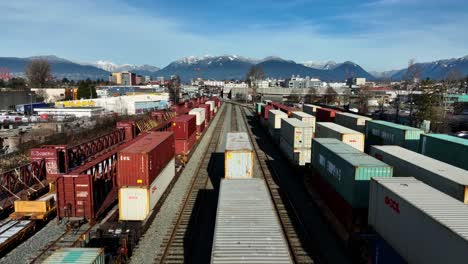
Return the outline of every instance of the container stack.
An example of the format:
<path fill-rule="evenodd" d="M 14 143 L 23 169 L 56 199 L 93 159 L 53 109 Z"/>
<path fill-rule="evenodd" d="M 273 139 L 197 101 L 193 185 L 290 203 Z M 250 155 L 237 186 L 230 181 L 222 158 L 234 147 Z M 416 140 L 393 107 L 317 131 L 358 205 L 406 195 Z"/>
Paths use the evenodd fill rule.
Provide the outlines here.
<path fill-rule="evenodd" d="M 424 132 L 423 130 L 408 126 L 401 125 L 385 121 L 377 120 L 370 120 L 366 122 L 366 150 L 369 150 L 371 145 L 397 145 L 417 152 L 419 144 L 420 137 Z"/>
<path fill-rule="evenodd" d="M 262 108 L 265 104 L 263 103 L 259 103 L 261 102 L 255 104 L 255 108 L 256 116 L 259 117 L 261 116 L 261 112 Z"/>
<path fill-rule="evenodd" d="M 172 121 L 172 125 L 170 130 L 174 132 L 175 144 L 175 155 L 185 155 L 189 153 L 193 146 L 196 142 L 196 133 L 197 129 L 196 120 L 196 115 L 182 115 L 175 117 Z"/>
<path fill-rule="evenodd" d="M 359 132 L 361 133 L 365 133 L 366 120 L 367 121 L 369 121 L 373 119 L 371 118 L 354 114 L 342 112 L 337 112 L 335 118 L 336 125 L 337 124 Z"/>
<path fill-rule="evenodd" d="M 283 152 L 293 163 L 298 165 L 303 166 L 311 162 L 311 149 L 312 145 L 313 131 L 312 126 L 301 121 L 295 118 L 287 118 L 281 119 L 280 140 L 280 147 Z"/>
<path fill-rule="evenodd" d="M 200 103 L 199 108 L 204 108 L 205 110 L 205 127 L 207 127 L 211 120 L 212 120 L 211 115 L 210 105 L 206 104 L 201 104 Z"/>
<path fill-rule="evenodd" d="M 337 112 L 339 112 L 339 111 L 327 108 L 317 108 L 316 111 L 316 122 L 335 122 L 335 117 Z"/>
<path fill-rule="evenodd" d="M 72 263 L 93 264 L 105 264 L 105 256 L 103 248 L 59 248 L 50 256 L 41 263 L 54 264 Z"/>
<path fill-rule="evenodd" d="M 205 112 L 205 108 L 193 108 L 189 113 L 189 115 L 194 115 L 196 118 L 196 131 L 198 136 L 200 136 L 204 130 L 205 128 L 205 119 L 206 115 Z"/>
<path fill-rule="evenodd" d="M 279 110 L 270 110 L 269 112 L 268 127 L 268 131 L 270 135 L 273 139 L 275 143 L 279 144 L 280 133 L 281 125 L 281 120 L 287 118 L 288 118 L 287 114 Z"/>
<path fill-rule="evenodd" d="M 334 138 L 339 140 L 357 149 L 362 152 L 364 152 L 364 134 L 336 124 L 328 122 L 318 122 L 315 134 L 315 138 Z"/>
<path fill-rule="evenodd" d="M 250 141 L 248 134 L 245 132 L 229 132 L 227 134 L 225 152 L 225 179 L 240 179 L 253 178 L 254 158 L 253 147 Z"/>
<path fill-rule="evenodd" d="M 408 177 L 397 177 L 389 179 L 373 178 L 370 185 L 370 197 L 368 222 L 376 231 L 380 235 L 404 258 L 407 263 L 422 263 L 426 264 L 439 263 L 466 263 L 468 256 L 468 210 L 466 205 L 414 178 Z"/>
<path fill-rule="evenodd" d="M 309 104 L 304 104 L 303 107 L 303 112 L 304 112 L 311 115 L 316 116 L 316 113 L 318 108 L 322 108 L 320 106 Z"/>
<path fill-rule="evenodd" d="M 464 169 L 464 170 L 468 170 L 468 140 L 448 135 L 442 134 L 427 134 L 421 136 L 419 149 L 421 154 L 434 158 Z"/>
<path fill-rule="evenodd" d="M 312 126 L 313 130 L 314 134 L 315 133 L 316 125 L 316 120 L 315 116 L 299 111 L 296 111 L 292 112 L 290 117 L 293 118 L 295 118 L 303 122 Z"/>
<path fill-rule="evenodd" d="M 171 132 L 153 132 L 144 136 L 133 144 L 122 150 L 118 153 L 117 174 L 117 181 L 119 189 L 119 219 L 126 221 L 143 221 L 151 212 L 171 182 L 175 175 L 175 161 L 174 156 L 175 152 L 174 139 L 174 134 Z"/>
<path fill-rule="evenodd" d="M 206 104 L 210 105 L 210 113 L 211 119 L 214 118 L 214 115 L 217 111 L 216 103 L 215 102 L 211 100 L 212 101 L 207 101 Z"/>
<path fill-rule="evenodd" d="M 268 127 L 269 112 L 270 110 L 274 110 L 273 106 L 269 105 L 262 105 L 261 110 L 260 122 L 263 127 Z"/>

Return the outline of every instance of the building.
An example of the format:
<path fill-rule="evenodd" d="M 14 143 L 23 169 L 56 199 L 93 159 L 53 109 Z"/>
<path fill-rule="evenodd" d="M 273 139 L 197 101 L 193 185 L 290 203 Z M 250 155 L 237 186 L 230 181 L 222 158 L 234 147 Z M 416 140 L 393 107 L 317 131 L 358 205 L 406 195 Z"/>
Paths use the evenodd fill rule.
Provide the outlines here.
<path fill-rule="evenodd" d="M 355 85 L 361 86 L 359 85 L 365 85 L 366 83 L 366 78 L 355 78 Z"/>
<path fill-rule="evenodd" d="M 317 88 L 323 87 L 323 82 L 319 79 L 315 78 L 311 78 L 308 76 L 304 77 L 306 78 L 302 78 L 299 76 L 300 75 L 296 76 L 293 75 L 290 80 L 288 84 L 288 88 L 295 89 Z"/>
<path fill-rule="evenodd" d="M 137 77 L 135 73 L 127 72 L 114 72 L 114 74 L 113 72 L 109 78 L 109 81 L 118 85 L 122 85 L 127 86 L 136 85 L 140 83 L 137 83 Z M 141 78 L 140 81 L 141 83 Z"/>
<path fill-rule="evenodd" d="M 203 81 L 203 82 L 205 86 L 209 86 L 224 87 L 225 83 L 224 81 L 210 80 L 207 80 Z"/>
<path fill-rule="evenodd" d="M 104 109 L 101 107 L 92 107 L 86 106 L 88 107 L 77 107 L 55 108 L 36 108 L 35 110 L 38 114 L 39 115 L 46 115 L 54 118 L 60 120 L 60 118 L 71 117 L 75 117 L 79 118 L 84 117 L 90 117 L 99 116 L 104 113 Z"/>

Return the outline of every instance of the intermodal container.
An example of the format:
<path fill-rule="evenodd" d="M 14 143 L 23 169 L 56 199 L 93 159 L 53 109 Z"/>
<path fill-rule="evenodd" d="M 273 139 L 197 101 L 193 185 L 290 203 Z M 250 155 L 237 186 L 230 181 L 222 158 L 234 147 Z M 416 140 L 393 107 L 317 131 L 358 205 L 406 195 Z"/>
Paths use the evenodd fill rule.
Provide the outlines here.
<path fill-rule="evenodd" d="M 272 102 L 272 100 L 264 100 L 263 103 L 267 105 L 270 105 Z"/>
<path fill-rule="evenodd" d="M 253 148 L 248 135 L 246 132 L 227 132 L 225 155 L 225 178 L 230 179 L 236 179 L 253 178 L 253 174 L 254 158 Z"/>
<path fill-rule="evenodd" d="M 364 152 L 364 134 L 336 124 L 328 122 L 318 122 L 315 133 L 315 138 L 334 138 L 339 140 L 363 152 Z"/>
<path fill-rule="evenodd" d="M 374 235 L 369 244 L 370 260 L 369 264 L 408 264 L 396 251 L 396 250 L 391 247 L 382 237 L 378 235 Z"/>
<path fill-rule="evenodd" d="M 189 113 L 189 115 L 194 115 L 196 118 L 196 125 L 198 126 L 205 122 L 205 109 L 203 108 L 193 108 Z"/>
<path fill-rule="evenodd" d="M 129 186 L 147 186 L 151 184 L 159 173 L 165 168 L 168 163 L 175 155 L 174 136 L 172 132 L 153 132 L 144 136 L 131 145 L 122 150 L 118 153 L 117 174 L 118 187 Z"/>
<path fill-rule="evenodd" d="M 207 125 L 211 120 L 211 118 L 210 105 L 206 104 L 200 104 L 199 106 L 200 108 L 204 108 L 205 110 L 205 124 Z"/>
<path fill-rule="evenodd" d="M 356 149 L 354 153 L 349 153 L 349 147 L 345 153 L 341 153 L 333 150 L 327 146 L 331 144 L 335 150 L 341 143 L 343 150 L 348 145 L 342 142 L 338 143 L 329 143 L 329 141 L 323 142 L 319 137 L 313 140 L 312 166 L 319 172 L 320 176 L 326 181 L 354 208 L 367 208 L 369 199 L 369 181 L 371 177 L 392 177 L 393 171 L 392 167 Z"/>
<path fill-rule="evenodd" d="M 336 113 L 339 112 L 339 111 L 327 108 L 317 108 L 316 111 L 316 122 L 334 122 L 335 120 Z"/>
<path fill-rule="evenodd" d="M 290 264 L 294 263 L 289 252 L 289 247 L 268 190 L 264 181 L 260 179 L 241 179 L 233 180 L 223 179 L 220 184 L 220 188 L 212 248 L 211 259 L 211 264 L 242 263 L 263 263 Z"/>
<path fill-rule="evenodd" d="M 82 248 L 78 247 L 74 248 L 66 248 L 62 247 L 57 249 L 53 252 L 51 256 L 47 257 L 42 263 L 47 264 L 61 264 L 65 263 L 86 264 L 105 264 L 105 259 L 104 248 Z"/>
<path fill-rule="evenodd" d="M 215 102 L 211 100 L 212 101 L 206 101 L 206 104 L 210 105 L 210 111 L 214 113 L 216 113 L 216 106 Z"/>
<path fill-rule="evenodd" d="M 313 132 L 315 132 L 316 126 L 316 120 L 315 116 L 299 111 L 293 111 L 290 116 L 291 118 L 295 118 L 303 122 L 312 126 L 313 130 Z"/>
<path fill-rule="evenodd" d="M 434 158 L 464 169 L 468 171 L 468 140 L 448 135 L 442 134 L 427 134 L 425 135 L 421 135 L 420 148 L 420 153 L 427 156 Z"/>
<path fill-rule="evenodd" d="M 283 139 L 290 145 L 294 148 L 306 148 L 310 149 L 312 145 L 312 141 L 313 133 L 312 126 L 294 118 L 288 118 L 284 119 L 281 119 L 281 125 L 280 134 Z"/>
<path fill-rule="evenodd" d="M 318 108 L 323 108 L 321 107 L 316 105 L 308 104 L 304 104 L 303 107 L 303 112 L 307 113 L 311 115 L 316 116 L 316 113 Z"/>
<path fill-rule="evenodd" d="M 262 106 L 266 105 L 263 103 L 256 103 L 256 108 L 255 106 L 256 111 L 256 115 L 259 116 L 261 115 Z"/>
<path fill-rule="evenodd" d="M 174 133 L 174 137 L 176 140 L 181 139 L 187 139 L 191 137 L 196 131 L 196 117 L 193 115 L 182 115 L 173 118 L 172 121 L 171 129 L 170 130 Z"/>
<path fill-rule="evenodd" d="M 366 122 L 366 149 L 369 149 L 371 145 L 397 145 L 414 151 L 418 151 L 418 148 L 420 137 L 424 132 L 423 130 L 407 126 L 397 124 L 385 121 L 377 120 L 370 120 Z"/>
<path fill-rule="evenodd" d="M 305 166 L 307 164 L 311 162 L 311 148 L 295 148 L 288 143 L 283 137 L 279 137 L 279 142 L 280 148 L 287 157 L 293 164 L 301 166 Z"/>
<path fill-rule="evenodd" d="M 176 139 L 175 142 L 175 154 L 178 155 L 185 155 L 189 153 L 195 144 L 196 142 L 196 133 L 194 133 L 187 139 Z"/>
<path fill-rule="evenodd" d="M 269 111 L 274 109 L 273 106 L 269 105 L 264 105 L 262 106 L 261 115 L 262 119 L 267 120 L 269 119 Z"/>
<path fill-rule="evenodd" d="M 372 118 L 354 114 L 342 112 L 337 112 L 335 118 L 335 122 L 340 125 L 359 132 L 364 133 L 365 133 L 366 120 L 367 121 L 372 120 Z"/>
<path fill-rule="evenodd" d="M 406 149 L 398 146 L 371 146 L 370 154 L 380 160 L 394 167 L 394 176 L 399 177 L 413 177 L 466 204 L 468 204 L 468 171 L 462 169 L 449 164 Z"/>
<path fill-rule="evenodd" d="M 371 180 L 368 223 L 409 263 L 421 264 L 456 263 L 466 263 L 468 258 L 468 210 L 466 205 L 414 178 L 408 177 L 396 177 L 391 179 L 375 178 Z"/>
<path fill-rule="evenodd" d="M 269 125 L 269 129 L 280 129 L 281 127 L 281 119 L 288 118 L 287 114 L 279 110 L 275 110 L 271 109 L 273 110 L 269 110 L 269 116 L 270 118 L 268 120 Z"/>
<path fill-rule="evenodd" d="M 131 186 L 121 187 L 119 190 L 119 220 L 126 221 L 144 221 L 161 198 L 175 176 L 175 160 L 173 157 L 169 162 L 149 186 Z"/>
<path fill-rule="evenodd" d="M 136 126 L 135 121 L 120 121 L 116 123 L 116 128 L 120 128 L 125 130 L 125 141 L 131 140 L 132 139 L 136 137 Z"/>
<path fill-rule="evenodd" d="M 49 193 L 35 200 L 18 200 L 14 201 L 14 212 L 17 213 L 45 213 L 49 212 L 52 208 L 56 206 L 56 194 L 54 193 Z"/>
<path fill-rule="evenodd" d="M 69 218 L 92 219 L 96 219 L 98 216 L 98 210 L 102 201 L 96 201 L 94 200 L 102 196 L 103 193 L 109 193 L 115 186 L 101 186 L 95 185 L 91 175 L 83 174 L 79 175 L 65 175 L 57 178 L 56 184 L 57 202 L 57 214 L 59 218 Z M 97 190 L 98 186 L 100 190 Z"/>

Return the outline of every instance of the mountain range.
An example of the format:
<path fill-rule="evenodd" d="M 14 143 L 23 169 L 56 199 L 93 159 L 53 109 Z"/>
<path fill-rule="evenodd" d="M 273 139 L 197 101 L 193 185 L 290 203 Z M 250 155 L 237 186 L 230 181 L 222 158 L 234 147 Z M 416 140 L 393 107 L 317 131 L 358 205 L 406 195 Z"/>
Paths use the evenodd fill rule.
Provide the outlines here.
<path fill-rule="evenodd" d="M 0 57 L 0 68 L 6 68 L 14 75 L 24 76 L 24 69 L 31 60 L 38 58 L 44 58 L 50 62 L 54 76 L 59 79 L 65 77 L 76 80 L 89 78 L 94 79 L 106 79 L 112 71 L 130 71 L 142 75 L 146 75 L 154 77 L 162 76 L 167 77 L 176 74 L 185 82 L 198 77 L 205 79 L 228 80 L 233 79 L 240 80 L 245 79 L 246 74 L 253 65 L 261 67 L 268 78 L 289 78 L 293 75 L 314 77 L 326 81 L 343 81 L 347 77 L 363 77 L 369 80 L 387 79 L 400 80 L 405 78 L 407 69 L 396 70 L 383 72 L 368 72 L 356 63 L 348 61 L 341 63 L 337 63 L 333 61 L 323 62 L 308 61 L 300 63 L 278 57 L 267 57 L 263 59 L 255 59 L 234 55 L 212 56 L 208 55 L 200 57 L 191 56 L 174 61 L 162 69 L 155 66 L 149 65 L 118 64 L 108 61 L 101 60 L 93 63 L 80 63 L 53 56 L 38 56 L 25 58 L 5 57 Z M 417 63 L 421 78 L 442 79 L 447 77 L 449 73 L 455 70 L 462 76 L 468 75 L 468 56 L 456 59 L 450 59 L 424 63 Z"/>

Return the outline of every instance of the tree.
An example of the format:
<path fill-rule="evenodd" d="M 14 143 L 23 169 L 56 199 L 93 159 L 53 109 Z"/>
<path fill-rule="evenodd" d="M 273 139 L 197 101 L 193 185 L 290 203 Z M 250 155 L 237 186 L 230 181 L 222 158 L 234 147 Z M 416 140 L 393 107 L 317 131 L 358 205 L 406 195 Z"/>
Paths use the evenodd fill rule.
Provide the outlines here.
<path fill-rule="evenodd" d="M 371 95 L 370 86 L 364 85 L 366 86 L 361 86 L 361 87 L 358 93 L 358 103 L 359 111 L 362 113 L 367 113 L 368 111 L 368 102 L 371 97 Z"/>
<path fill-rule="evenodd" d="M 7 86 L 6 85 L 5 81 L 2 79 L 0 79 L 0 88 Z"/>
<path fill-rule="evenodd" d="M 17 77 L 10 79 L 7 84 L 7 87 L 14 88 L 12 89 L 24 88 L 26 87 L 26 83 L 24 79 L 22 78 L 15 78 Z"/>
<path fill-rule="evenodd" d="M 69 83 L 70 82 L 69 79 L 68 79 L 65 77 L 64 77 L 61 82 L 64 83 Z"/>
<path fill-rule="evenodd" d="M 407 92 L 408 92 L 410 104 L 410 110 L 409 117 L 410 125 L 414 125 L 413 122 L 413 107 L 414 103 L 413 92 L 419 88 L 420 80 L 421 70 L 418 64 L 416 64 L 415 59 L 410 59 L 408 63 L 408 68 L 405 75 L 405 79 L 404 84 Z M 398 118 L 398 114 L 397 112 L 397 116 Z"/>
<path fill-rule="evenodd" d="M 177 75 L 175 75 L 171 77 L 171 79 L 168 84 L 168 89 L 170 98 L 169 98 L 173 103 L 174 104 L 178 104 L 180 100 L 180 96 L 181 84 L 180 77 Z"/>
<path fill-rule="evenodd" d="M 304 99 L 304 103 L 309 104 L 313 103 L 315 99 L 315 97 L 317 93 L 317 92 L 316 88 L 312 87 L 310 88 L 309 88 L 308 92 L 305 96 Z"/>
<path fill-rule="evenodd" d="M 52 76 L 51 71 L 52 73 L 51 67 L 49 63 L 46 59 L 34 59 L 27 65 L 26 70 L 26 75 L 28 78 L 30 85 L 42 88 L 46 87 L 47 83 L 52 79 Z"/>
<path fill-rule="evenodd" d="M 324 103 L 328 105 L 328 104 L 330 105 L 335 103 L 337 99 L 338 95 L 338 94 L 331 86 L 327 86 L 327 88 L 323 97 Z"/>
<path fill-rule="evenodd" d="M 88 78 L 87 80 L 83 81 L 78 81 L 78 85 L 77 96 L 79 99 L 88 99 L 97 98 L 97 96 L 95 86 L 92 81 Z"/>
<path fill-rule="evenodd" d="M 247 74 L 246 78 L 246 82 L 247 82 L 249 88 L 252 89 L 252 98 L 254 102 L 254 104 L 257 98 L 258 82 L 264 79 L 265 78 L 265 74 L 263 70 L 260 66 L 255 65 L 253 66 L 252 66 Z"/>

